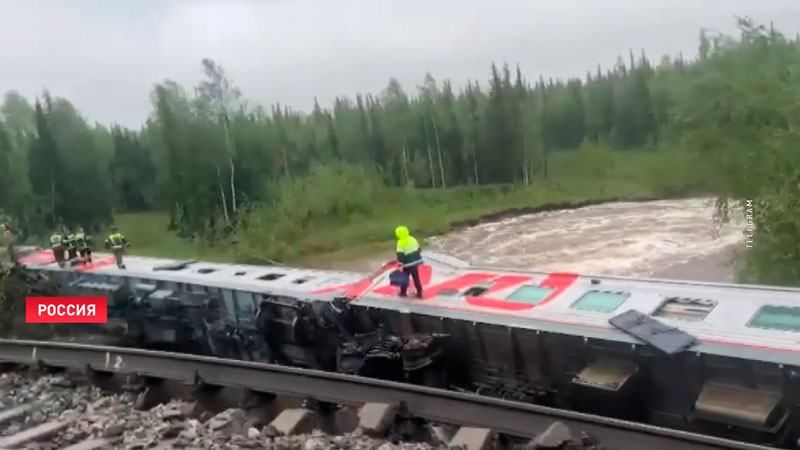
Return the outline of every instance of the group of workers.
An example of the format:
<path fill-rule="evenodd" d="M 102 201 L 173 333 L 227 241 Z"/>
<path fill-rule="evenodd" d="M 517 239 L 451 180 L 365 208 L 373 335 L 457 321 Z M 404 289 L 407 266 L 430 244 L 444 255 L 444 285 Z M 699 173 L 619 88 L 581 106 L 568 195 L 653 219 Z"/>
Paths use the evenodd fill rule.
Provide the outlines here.
<path fill-rule="evenodd" d="M 413 281 L 417 297 L 422 299 L 423 291 L 419 273 L 419 267 L 423 262 L 419 242 L 410 233 L 407 227 L 399 226 L 395 229 L 397 261 L 401 269 L 395 273 L 402 278 L 396 283 L 400 289 L 399 296 L 406 297 L 410 277 Z M 92 253 L 91 249 L 92 241 L 91 236 L 86 235 L 82 227 L 73 235 L 66 227 L 62 227 L 61 232 L 53 234 L 50 238 L 50 244 L 59 266 L 63 267 L 65 262 L 64 254 L 67 253 L 69 261 L 79 255 L 81 263 L 92 263 Z M 117 267 L 124 269 L 123 257 L 124 249 L 130 245 L 124 235 L 120 233 L 116 227 L 111 227 L 111 232 L 105 242 L 106 248 L 110 248 L 115 258 Z"/>
<path fill-rule="evenodd" d="M 72 233 L 67 227 L 62 226 L 60 232 L 55 233 L 50 236 L 50 245 L 57 263 L 63 268 L 66 261 L 71 261 L 77 257 L 79 257 L 78 261 L 84 263 L 92 263 L 91 253 L 92 237 L 86 235 L 81 226 L 76 233 Z"/>
<path fill-rule="evenodd" d="M 75 234 L 71 233 L 67 227 L 62 226 L 60 232 L 55 233 L 50 236 L 50 246 L 52 250 L 56 261 L 60 267 L 63 267 L 67 261 L 71 261 L 77 258 L 77 262 L 85 264 L 92 264 L 92 237 L 86 234 L 81 226 Z M 129 244 L 124 236 L 120 233 L 116 227 L 111 227 L 111 232 L 105 242 L 105 247 L 111 250 L 115 258 L 117 268 L 124 269 L 123 256 L 124 250 Z"/>

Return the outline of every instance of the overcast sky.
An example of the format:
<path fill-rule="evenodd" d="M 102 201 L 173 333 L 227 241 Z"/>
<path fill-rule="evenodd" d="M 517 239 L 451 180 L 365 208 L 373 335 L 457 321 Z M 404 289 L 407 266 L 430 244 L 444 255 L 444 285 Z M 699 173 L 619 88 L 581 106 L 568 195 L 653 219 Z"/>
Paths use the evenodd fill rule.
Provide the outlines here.
<path fill-rule="evenodd" d="M 438 80 L 449 77 L 457 86 L 472 78 L 485 82 L 492 61 L 519 64 L 527 78 L 581 76 L 598 65 L 611 66 L 619 55 L 644 48 L 651 61 L 657 62 L 663 54 L 695 55 L 700 27 L 735 32 L 735 15 L 748 15 L 759 22 L 773 21 L 778 29 L 792 36 L 800 29 L 800 0 L 404 0 L 400 1 L 298 0 L 173 0 L 0 0 L 0 92 L 14 89 L 31 98 L 47 87 L 53 95 L 66 97 L 90 120 L 138 127 L 150 112 L 149 93 L 153 84 L 168 77 L 190 87 L 201 78 L 200 59 L 208 56 L 221 64 L 250 101 L 267 104 L 277 102 L 308 111 L 315 95 L 325 107 L 338 95 L 380 91 L 394 75 L 408 92 L 420 84 L 427 70 Z"/>

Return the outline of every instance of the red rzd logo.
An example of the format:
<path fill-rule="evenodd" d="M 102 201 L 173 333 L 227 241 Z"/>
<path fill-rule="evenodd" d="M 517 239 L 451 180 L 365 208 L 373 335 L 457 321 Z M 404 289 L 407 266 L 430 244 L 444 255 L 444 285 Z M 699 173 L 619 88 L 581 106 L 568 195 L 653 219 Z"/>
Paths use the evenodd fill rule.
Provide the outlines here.
<path fill-rule="evenodd" d="M 107 297 L 26 297 L 26 323 L 107 323 Z"/>

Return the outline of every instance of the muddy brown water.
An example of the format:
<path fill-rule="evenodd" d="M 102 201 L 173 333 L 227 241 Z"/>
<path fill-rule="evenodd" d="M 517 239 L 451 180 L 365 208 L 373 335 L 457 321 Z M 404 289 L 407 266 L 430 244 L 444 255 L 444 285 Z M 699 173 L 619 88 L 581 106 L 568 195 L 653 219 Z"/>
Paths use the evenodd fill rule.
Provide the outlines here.
<path fill-rule="evenodd" d="M 616 202 L 578 208 L 533 213 L 480 224 L 426 239 L 426 247 L 481 265 L 545 271 L 567 271 L 585 274 L 653 277 L 726 282 L 733 281 L 732 255 L 744 248 L 744 225 L 741 216 L 734 215 L 732 221 L 723 226 L 715 219 L 714 198 L 694 198 L 690 199 L 639 202 Z M 372 271 L 394 255 L 387 249 L 386 253 L 345 263 L 350 270 Z"/>

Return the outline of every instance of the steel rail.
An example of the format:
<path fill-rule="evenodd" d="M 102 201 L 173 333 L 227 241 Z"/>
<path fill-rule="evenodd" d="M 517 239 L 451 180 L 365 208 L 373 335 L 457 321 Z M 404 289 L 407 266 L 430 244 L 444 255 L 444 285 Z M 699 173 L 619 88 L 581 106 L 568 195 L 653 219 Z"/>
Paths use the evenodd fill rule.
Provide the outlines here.
<path fill-rule="evenodd" d="M 775 448 L 565 410 L 465 393 L 349 375 L 261 363 L 149 350 L 80 344 L 0 339 L 0 362 L 78 369 L 88 368 L 99 371 L 136 374 L 161 379 L 190 383 L 202 382 L 213 385 L 244 388 L 281 395 L 296 396 L 349 405 L 358 405 L 370 402 L 397 404 L 404 401 L 413 416 L 465 426 L 476 426 L 519 437 L 532 437 L 543 432 L 555 421 L 561 421 L 574 433 L 586 432 L 606 448 L 621 450 L 660 449 L 725 450 L 766 450 Z"/>

